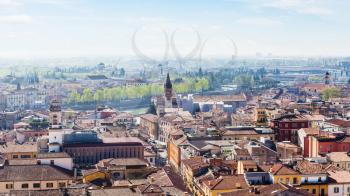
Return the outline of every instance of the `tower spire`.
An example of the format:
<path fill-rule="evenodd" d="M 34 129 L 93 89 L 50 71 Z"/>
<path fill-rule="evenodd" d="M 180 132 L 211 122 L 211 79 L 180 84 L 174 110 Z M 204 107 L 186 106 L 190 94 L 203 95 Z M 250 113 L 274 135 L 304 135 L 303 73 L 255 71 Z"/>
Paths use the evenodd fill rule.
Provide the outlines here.
<path fill-rule="evenodd" d="M 171 82 L 169 73 L 167 73 L 167 76 L 166 81 L 164 85 L 164 88 L 165 96 L 167 100 L 171 100 L 173 94 L 172 89 L 172 84 Z"/>

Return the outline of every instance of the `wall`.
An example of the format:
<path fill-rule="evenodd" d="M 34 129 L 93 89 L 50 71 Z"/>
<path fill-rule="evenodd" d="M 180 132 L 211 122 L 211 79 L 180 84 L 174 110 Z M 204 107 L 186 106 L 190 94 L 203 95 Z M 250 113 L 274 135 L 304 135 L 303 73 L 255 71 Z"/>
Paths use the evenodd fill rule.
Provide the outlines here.
<path fill-rule="evenodd" d="M 51 164 L 51 160 L 55 161 L 54 162 L 54 165 L 58 166 L 62 168 L 68 169 L 69 170 L 73 170 L 73 162 L 72 158 L 53 158 L 49 159 L 38 159 L 38 161 L 40 161 L 42 165 L 49 165 Z"/>

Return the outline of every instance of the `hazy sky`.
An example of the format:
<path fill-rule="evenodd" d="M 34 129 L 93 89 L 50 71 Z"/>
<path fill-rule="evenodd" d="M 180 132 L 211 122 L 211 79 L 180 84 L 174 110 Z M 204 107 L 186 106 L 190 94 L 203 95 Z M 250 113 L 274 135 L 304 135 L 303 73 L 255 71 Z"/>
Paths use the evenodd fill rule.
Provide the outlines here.
<path fill-rule="evenodd" d="M 196 44 L 195 30 L 199 32 L 202 41 L 208 39 L 206 46 L 203 50 L 203 55 L 219 54 L 231 54 L 234 50 L 229 39 L 235 40 L 238 50 L 238 55 L 253 55 L 257 53 L 279 55 L 350 55 L 350 1 L 345 0 L 182 0 L 19 0 L 0 0 L 0 57 L 46 56 L 53 57 L 103 55 L 124 55 L 133 54 L 131 39 L 133 34 L 137 29 L 136 42 L 141 51 L 148 55 L 162 55 L 166 44 L 164 30 L 170 39 L 172 32 L 177 30 L 174 38 L 178 50 L 184 55 L 190 51 Z"/>

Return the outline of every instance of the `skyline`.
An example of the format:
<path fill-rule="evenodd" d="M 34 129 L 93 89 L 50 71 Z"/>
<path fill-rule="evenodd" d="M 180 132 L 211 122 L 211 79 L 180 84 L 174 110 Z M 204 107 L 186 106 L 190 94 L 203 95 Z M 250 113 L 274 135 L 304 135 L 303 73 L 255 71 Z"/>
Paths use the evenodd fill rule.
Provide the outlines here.
<path fill-rule="evenodd" d="M 195 30 L 199 32 L 202 42 L 208 40 L 202 56 L 217 55 L 232 55 L 233 48 L 227 38 L 231 39 L 237 44 L 238 56 L 252 56 L 258 53 L 264 55 L 295 56 L 349 56 L 349 51 L 347 47 L 350 43 L 349 33 L 350 29 L 347 25 L 350 15 L 346 12 L 350 6 L 350 2 L 342 1 L 316 0 L 253 0 L 249 1 L 237 0 L 219 0 L 167 1 L 153 0 L 145 2 L 134 0 L 128 2 L 107 0 L 103 3 L 93 0 L 0 0 L 0 58 L 45 57 L 104 56 L 110 55 L 115 56 L 134 55 L 131 42 L 133 33 L 138 29 L 137 43 L 144 53 L 153 56 L 162 56 L 165 45 L 163 30 L 171 37 L 172 32 L 177 31 L 175 38 L 178 49 L 183 56 L 194 48 L 196 42 Z"/>

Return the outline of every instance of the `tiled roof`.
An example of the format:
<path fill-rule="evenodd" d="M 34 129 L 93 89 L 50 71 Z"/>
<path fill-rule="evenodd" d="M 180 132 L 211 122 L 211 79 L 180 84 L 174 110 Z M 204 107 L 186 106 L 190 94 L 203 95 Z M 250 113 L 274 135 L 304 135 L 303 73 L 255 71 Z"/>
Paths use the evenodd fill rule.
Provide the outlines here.
<path fill-rule="evenodd" d="M 238 189 L 247 189 L 248 187 L 248 186 L 243 175 L 234 175 L 232 176 L 221 176 L 218 178 L 213 180 L 209 180 L 203 181 L 203 185 L 204 184 L 211 190 L 219 190 Z"/>
<path fill-rule="evenodd" d="M 268 185 L 257 187 L 255 192 L 250 189 L 248 190 L 241 190 L 225 193 L 221 193 L 220 196 L 254 196 L 258 195 L 265 196 L 278 196 L 282 195 L 301 196 L 310 196 L 314 195 L 306 191 L 301 189 L 297 189 L 293 187 L 283 184 L 270 184 L 272 185 Z"/>
<path fill-rule="evenodd" d="M 138 158 L 111 158 L 109 159 L 104 159 L 100 161 L 99 162 L 97 165 L 102 167 L 115 166 L 146 166 L 149 164 L 146 161 Z"/>
<path fill-rule="evenodd" d="M 275 164 L 271 167 L 270 172 L 274 175 L 294 175 L 299 174 L 298 172 L 279 163 L 277 164 Z"/>
<path fill-rule="evenodd" d="M 25 165 L 21 166 L 6 166 L 2 169 L 0 169 L 0 181 L 40 181 L 61 180 L 67 180 L 72 179 L 72 177 L 71 173 L 67 170 L 57 167 L 49 165 Z"/>
<path fill-rule="evenodd" d="M 320 132 L 319 128 L 302 128 L 302 129 L 305 133 L 307 135 L 318 135 Z"/>
<path fill-rule="evenodd" d="M 221 95 L 203 96 L 194 96 L 194 102 L 217 102 L 224 101 L 222 102 L 237 101 L 245 101 L 247 100 L 245 95 L 243 94 L 239 94 L 241 95 Z"/>
<path fill-rule="evenodd" d="M 27 143 L 20 145 L 22 144 L 9 143 L 3 144 L 5 145 L 0 146 L 0 152 L 3 153 L 12 153 L 23 152 L 21 153 L 28 152 L 37 152 L 37 144 L 34 142 L 30 142 L 32 143 Z"/>
<path fill-rule="evenodd" d="M 341 119 L 333 119 L 325 121 L 330 124 L 331 124 L 342 127 L 350 127 L 350 121 L 346 121 Z"/>
<path fill-rule="evenodd" d="M 142 118 L 154 123 L 156 123 L 158 121 L 159 117 L 157 115 L 151 114 L 143 114 L 145 115 L 141 115 L 140 118 Z"/>
<path fill-rule="evenodd" d="M 316 163 L 312 163 L 308 161 L 304 160 L 299 162 L 298 162 L 296 166 L 296 170 L 300 172 L 302 174 L 322 174 L 326 173 L 326 172 L 321 164 Z"/>
<path fill-rule="evenodd" d="M 350 173 L 349 171 L 345 171 L 344 170 L 340 171 L 329 171 L 327 172 L 329 176 L 330 182 L 337 183 L 350 183 Z"/>
<path fill-rule="evenodd" d="M 204 167 L 208 167 L 209 165 L 209 164 L 204 162 L 204 159 L 205 158 L 197 156 L 199 157 L 193 157 L 182 161 L 183 164 L 187 166 L 193 170 L 198 169 Z"/>
<path fill-rule="evenodd" d="M 327 156 L 328 157 L 330 161 L 335 162 L 350 162 L 350 155 L 349 157 L 348 152 L 330 152 L 332 153 L 328 153 Z"/>
<path fill-rule="evenodd" d="M 175 187 L 183 191 L 186 191 L 186 188 L 181 176 L 179 175 L 175 172 L 168 166 L 165 166 L 164 168 L 153 174 L 152 174 L 147 178 L 150 180 L 152 184 L 156 184 L 162 187 Z"/>

